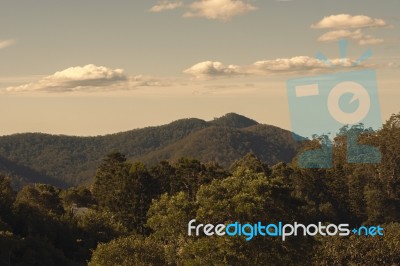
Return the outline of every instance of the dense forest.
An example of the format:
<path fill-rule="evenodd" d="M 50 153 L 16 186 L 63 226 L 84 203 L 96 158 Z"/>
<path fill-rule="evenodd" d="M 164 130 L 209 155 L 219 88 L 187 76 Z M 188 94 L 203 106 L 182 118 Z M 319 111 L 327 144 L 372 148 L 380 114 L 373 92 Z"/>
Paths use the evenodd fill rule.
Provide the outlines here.
<path fill-rule="evenodd" d="M 178 120 L 166 125 L 133 130 L 104 136 L 88 137 L 81 137 L 43 134 L 39 133 L 26 133 L 0 137 L 0 172 L 12 177 L 12 184 L 14 188 L 19 188 L 28 183 L 45 183 L 64 188 L 90 184 L 93 180 L 97 167 L 105 156 L 112 151 L 122 152 L 130 160 L 137 160 L 149 164 L 154 164 L 162 160 L 175 161 L 182 157 L 188 157 L 195 158 L 201 161 L 214 161 L 225 167 L 229 167 L 234 162 L 248 153 L 253 153 L 262 160 L 270 164 L 274 164 L 281 161 L 290 162 L 300 148 L 299 143 L 293 141 L 292 132 L 272 126 L 260 124 L 253 120 L 237 114 L 231 113 L 207 122 L 196 118 Z"/>
<path fill-rule="evenodd" d="M 340 135 L 333 141 L 333 167 L 325 169 L 309 168 L 299 168 L 296 155 L 291 162 L 267 161 L 256 154 L 249 153 L 234 161 L 229 167 L 221 166 L 215 158 L 201 160 L 185 157 L 172 160 L 148 161 L 132 160 L 132 155 L 125 150 L 109 152 L 98 164 L 92 182 L 82 186 L 62 188 L 48 184 L 27 184 L 16 192 L 11 185 L 11 178 L 5 174 L 0 177 L 0 265 L 228 265 L 400 265 L 400 114 L 392 116 L 377 133 L 365 130 L 360 126 L 342 128 Z M 258 221 L 316 223 L 348 223 L 352 228 L 364 225 L 380 225 L 384 230 L 384 236 L 306 236 L 289 237 L 285 242 L 278 238 L 257 236 L 248 242 L 244 237 L 188 236 L 188 222 L 193 219 L 203 223 L 226 223 L 237 221 L 244 223 L 253 223 Z M 383 155 L 380 164 L 349 164 L 346 158 L 346 136 L 353 131 L 362 132 L 359 143 L 377 146 Z M 258 125 L 243 124 L 233 130 L 241 133 L 263 131 Z M 318 148 L 320 137 L 303 143 L 301 150 Z M 89 146 L 82 146 L 76 141 L 76 154 Z M 212 130 L 212 126 L 206 126 L 204 130 Z M 223 128 L 232 128 L 223 123 Z M 177 152 L 173 148 L 167 152 Z"/>

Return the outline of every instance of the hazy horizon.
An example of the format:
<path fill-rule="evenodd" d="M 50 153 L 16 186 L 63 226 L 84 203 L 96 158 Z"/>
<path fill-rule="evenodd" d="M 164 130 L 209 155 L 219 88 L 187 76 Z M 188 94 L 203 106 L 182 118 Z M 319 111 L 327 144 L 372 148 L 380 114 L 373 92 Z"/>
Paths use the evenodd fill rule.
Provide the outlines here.
<path fill-rule="evenodd" d="M 188 119 L 198 119 L 202 120 L 206 122 L 211 122 L 215 119 L 221 118 L 226 115 L 231 114 L 235 114 L 240 115 L 252 120 L 256 121 L 257 123 L 267 125 L 274 126 L 276 125 L 266 123 L 262 123 L 250 117 L 245 116 L 241 114 L 233 112 L 229 112 L 222 115 L 210 118 L 211 119 L 207 119 L 196 117 L 184 117 L 178 118 L 162 124 L 158 124 L 145 126 L 136 128 L 133 128 L 126 130 L 101 134 L 95 135 L 77 135 L 59 134 L 55 134 L 36 131 L 38 132 L 21 132 L 3 135 L 0 135 L 0 137 L 21 134 L 28 134 L 32 133 L 56 135 L 64 136 L 79 137 L 90 137 L 103 136 L 110 135 L 127 132 L 134 130 L 140 130 L 140 129 L 156 127 L 163 126 L 173 123 L 177 121 Z M 290 129 L 288 129 L 282 128 L 282 129 L 290 131 Z"/>
<path fill-rule="evenodd" d="M 256 1 L 245 0 L 125 1 L 90 1 L 56 3 L 46 0 L 39 3 L 26 2 L 23 6 L 16 2 L 4 2 L 0 11 L 1 30 L 0 35 L 0 135 L 30 132 L 83 136 L 105 135 L 150 126 L 163 125 L 179 119 L 192 117 L 209 120 L 233 111 L 264 124 L 268 124 L 291 130 L 286 88 L 286 81 L 291 78 L 314 76 L 333 71 L 314 57 L 318 51 L 323 53 L 337 66 L 342 63 L 338 42 L 342 37 L 350 40 L 343 67 L 337 67 L 334 71 L 350 71 L 369 68 L 377 70 L 382 122 L 400 111 L 398 103 L 400 29 L 400 1 L 390 0 L 383 3 L 377 0 L 337 1 L 286 0 Z M 374 54 L 359 66 L 352 65 L 369 48 Z"/>

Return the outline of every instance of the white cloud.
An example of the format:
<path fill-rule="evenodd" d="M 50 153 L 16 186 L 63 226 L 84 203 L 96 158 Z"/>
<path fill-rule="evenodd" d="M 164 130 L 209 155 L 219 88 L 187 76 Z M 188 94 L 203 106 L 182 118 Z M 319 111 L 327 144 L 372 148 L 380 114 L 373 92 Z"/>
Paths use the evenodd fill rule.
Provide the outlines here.
<path fill-rule="evenodd" d="M 14 44 L 15 42 L 15 40 L 11 39 L 7 39 L 9 40 L 0 40 L 0 49 L 2 49 L 10 46 Z"/>
<path fill-rule="evenodd" d="M 357 28 L 365 28 L 384 27 L 388 24 L 382 19 L 373 18 L 363 15 L 359 15 L 353 16 L 349 14 L 340 14 L 336 15 L 333 15 L 325 17 L 322 20 L 310 26 L 313 28 L 320 29 L 336 29 Z"/>
<path fill-rule="evenodd" d="M 128 83 L 129 83 L 131 88 L 146 87 L 165 87 L 172 86 L 175 82 L 176 81 L 165 79 L 161 79 L 150 76 L 144 75 L 137 75 L 129 78 Z"/>
<path fill-rule="evenodd" d="M 257 75 L 261 76 L 266 75 L 272 75 L 282 73 L 319 73 L 331 69 L 331 66 L 318 59 L 306 56 L 298 56 L 290 58 L 281 58 L 270 60 L 264 60 L 258 61 L 250 65 L 243 66 L 231 65 L 226 66 L 220 62 L 207 61 L 196 64 L 184 71 L 184 73 L 192 75 L 197 79 L 208 79 L 222 77 Z M 354 66 L 356 62 L 349 59 L 341 60 L 343 59 L 334 59 L 330 61 L 331 65 L 341 67 L 349 68 Z"/>
<path fill-rule="evenodd" d="M 210 77 L 221 76 L 229 76 L 234 75 L 241 74 L 238 66 L 232 65 L 224 66 L 221 62 L 205 61 L 194 65 L 191 67 L 185 70 L 184 73 L 193 75 L 197 78 L 201 79 Z"/>
<path fill-rule="evenodd" d="M 252 5 L 246 1 L 242 0 L 198 0 L 189 5 L 189 11 L 184 14 L 184 17 L 203 17 L 208 19 L 212 19 L 225 21 L 229 20 L 235 16 L 242 15 L 248 12 L 255 10 L 256 8 Z"/>
<path fill-rule="evenodd" d="M 376 38 L 370 35 L 365 34 L 359 29 L 353 31 L 351 30 L 347 30 L 343 29 L 341 30 L 336 30 L 327 32 L 322 35 L 317 39 L 320 41 L 337 41 L 343 38 L 352 39 L 352 40 L 356 40 L 358 41 L 360 45 L 373 44 L 378 44 L 384 42 L 384 40 L 382 39 Z"/>
<path fill-rule="evenodd" d="M 172 10 L 176 9 L 183 6 L 183 3 L 180 1 L 174 1 L 162 0 L 160 1 L 149 10 L 152 12 L 158 13 L 160 12 Z"/>
<path fill-rule="evenodd" d="M 188 18 L 199 17 L 216 20 L 227 21 L 231 19 L 236 16 L 242 15 L 256 9 L 256 7 L 249 3 L 249 0 L 195 0 L 185 4 L 180 0 L 160 0 L 148 11 L 157 13 L 165 11 L 177 9 L 178 8 L 182 8 L 186 10 L 182 17 Z"/>
<path fill-rule="evenodd" d="M 125 74 L 123 69 L 112 69 L 102 66 L 98 66 L 91 64 L 83 66 L 71 67 L 40 79 L 38 81 L 29 83 L 22 85 L 9 87 L 4 90 L 7 92 L 56 92 L 60 93 L 67 92 L 88 92 L 107 91 L 130 90 L 142 87 L 160 87 L 171 86 L 174 82 L 173 80 L 161 79 L 143 75 L 129 76 Z"/>
<path fill-rule="evenodd" d="M 361 30 L 357 30 L 353 31 L 349 30 L 337 30 L 333 31 L 330 31 L 326 33 L 325 33 L 318 38 L 319 41 L 336 41 L 342 38 L 360 39 L 362 36 Z"/>
<path fill-rule="evenodd" d="M 35 82 L 13 87 L 9 87 L 5 90 L 9 92 L 34 91 L 57 92 L 80 91 L 91 91 L 101 89 L 106 89 L 111 87 L 114 85 L 124 83 L 128 80 L 122 69 L 112 69 L 101 66 L 97 66 L 89 63 L 88 65 L 81 67 L 80 66 L 67 68 L 67 69 L 57 72 L 52 75 L 43 78 L 36 82 Z"/>
<path fill-rule="evenodd" d="M 42 78 L 37 81 L 15 86 L 10 86 L 2 90 L 1 92 L 52 92 L 56 93 L 73 92 L 101 92 L 131 90 L 140 88 L 141 87 L 165 87 L 175 85 L 177 80 L 173 79 L 162 78 L 162 79 L 146 75 L 140 75 L 132 76 L 125 74 L 123 69 L 113 69 L 102 66 L 97 66 L 93 64 L 87 64 L 89 65 L 81 66 L 71 67 Z"/>
<path fill-rule="evenodd" d="M 384 42 L 384 40 L 379 38 L 376 38 L 370 35 L 366 35 L 366 37 L 362 39 L 359 40 L 359 44 L 361 45 L 376 44 L 380 44 Z"/>
<path fill-rule="evenodd" d="M 386 22 L 383 19 L 373 18 L 363 15 L 357 15 L 355 16 L 347 14 L 339 14 L 325 17 L 321 20 L 315 24 L 311 25 L 311 28 L 318 29 L 331 29 L 319 37 L 318 41 L 337 41 L 340 39 L 345 38 L 355 40 L 361 45 L 374 44 L 379 44 L 384 42 L 384 40 L 365 33 L 364 34 L 363 30 L 367 30 L 371 28 L 379 28 L 388 26 Z"/>
<path fill-rule="evenodd" d="M 270 60 L 266 60 L 258 61 L 249 67 L 247 72 L 248 74 L 263 75 L 267 75 L 281 73 L 317 73 L 322 72 L 328 70 L 332 70 L 332 66 L 339 67 L 349 68 L 354 67 L 356 62 L 350 59 L 346 58 L 344 60 L 340 59 L 331 59 L 328 64 L 320 60 L 313 57 L 305 56 L 296 56 L 291 58 L 281 58 Z"/>
<path fill-rule="evenodd" d="M 281 58 L 273 60 L 266 60 L 258 61 L 253 64 L 255 70 L 257 70 L 260 74 L 264 73 L 279 72 L 284 72 L 301 71 L 310 69 L 310 70 L 318 68 L 326 68 L 325 64 L 321 61 L 317 59 L 311 57 L 305 56 L 298 56 L 290 58 Z"/>

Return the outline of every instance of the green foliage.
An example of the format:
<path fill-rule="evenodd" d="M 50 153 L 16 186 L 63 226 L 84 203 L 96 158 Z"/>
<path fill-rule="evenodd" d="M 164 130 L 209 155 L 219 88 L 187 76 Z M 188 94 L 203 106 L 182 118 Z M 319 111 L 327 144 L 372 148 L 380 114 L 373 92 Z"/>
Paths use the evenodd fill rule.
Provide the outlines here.
<path fill-rule="evenodd" d="M 144 225 L 146 221 L 146 215 L 152 199 L 160 193 L 159 184 L 150 174 L 142 163 L 127 163 L 125 156 L 119 153 L 110 153 L 100 166 L 95 177 L 95 181 L 93 185 L 93 195 L 97 202 L 100 209 L 105 211 L 114 213 L 118 220 L 122 222 L 128 229 L 133 230 L 140 233 L 144 233 Z"/>
<path fill-rule="evenodd" d="M 80 187 L 76 188 L 74 187 L 61 191 L 60 196 L 64 205 L 64 208 L 68 209 L 72 207 L 72 206 L 81 207 L 90 207 L 94 205 L 95 205 L 95 200 L 91 192 L 88 188 L 84 187 Z"/>
<path fill-rule="evenodd" d="M 196 202 L 191 202 L 185 193 L 179 193 L 174 196 L 163 195 L 159 200 L 154 201 L 149 211 L 147 224 L 152 230 L 151 238 L 164 243 L 165 256 L 167 263 L 182 265 L 231 265 L 250 264 L 257 265 L 263 262 L 279 263 L 284 264 L 289 262 L 295 256 L 309 252 L 311 246 L 308 241 L 304 242 L 289 242 L 283 243 L 277 239 L 257 238 L 249 242 L 242 238 L 199 237 L 194 239 L 187 236 L 187 222 L 195 217 L 199 223 L 222 223 L 236 221 L 244 223 L 267 219 L 271 222 L 281 219 L 292 220 L 295 216 L 296 207 L 292 204 L 297 201 L 290 196 L 290 189 L 284 184 L 280 178 L 270 179 L 261 173 L 256 173 L 248 169 L 237 171 L 234 176 L 223 179 L 215 179 L 210 184 L 202 185 L 196 195 Z M 283 256 L 274 252 L 278 250 L 290 250 L 291 254 Z"/>
<path fill-rule="evenodd" d="M 271 171 L 266 163 L 264 163 L 254 155 L 249 153 L 239 160 L 233 163 L 231 167 L 230 168 L 232 172 L 234 172 L 241 168 L 242 169 L 247 169 L 257 173 L 262 173 L 267 176 L 271 175 Z"/>
<path fill-rule="evenodd" d="M 89 210 L 89 211 L 80 216 L 76 217 L 77 224 L 77 228 L 82 232 L 80 236 L 80 241 L 83 241 L 85 246 L 89 248 L 94 248 L 100 242 L 105 243 L 110 241 L 115 238 L 128 234 L 128 229 L 110 212 L 105 211 L 101 211 Z"/>
<path fill-rule="evenodd" d="M 178 253 L 183 244 L 188 241 L 187 232 L 187 222 L 195 216 L 195 206 L 193 202 L 189 201 L 187 196 L 183 191 L 173 196 L 168 196 L 167 194 L 163 194 L 159 200 L 155 200 L 149 209 L 148 216 L 147 225 L 153 232 L 150 237 L 156 241 L 164 244 L 165 259 L 167 262 L 172 264 L 176 263 L 179 259 Z"/>
<path fill-rule="evenodd" d="M 122 191 L 121 185 L 123 185 L 123 181 L 127 179 L 129 172 L 130 165 L 126 161 L 125 156 L 120 153 L 115 152 L 110 154 L 104 159 L 102 163 L 99 167 L 96 174 L 95 179 L 93 186 L 93 194 L 100 208 L 111 210 L 118 208 L 120 203 L 120 199 L 116 197 L 120 195 Z"/>
<path fill-rule="evenodd" d="M 150 238 L 145 238 L 133 235 L 132 236 L 116 239 L 106 244 L 100 244 L 94 252 L 92 257 L 88 265 L 91 266 L 104 266 L 108 265 L 123 266 L 130 266 L 135 265 L 140 266 L 165 265 L 163 247 L 161 243 L 154 241 Z"/>
<path fill-rule="evenodd" d="M 239 221 L 241 224 L 257 221 L 267 221 L 271 223 L 282 221 L 290 222 L 294 220 L 301 221 L 301 215 L 297 208 L 302 205 L 292 196 L 290 187 L 284 183 L 282 177 L 270 178 L 261 173 L 257 173 L 249 169 L 242 168 L 232 176 L 222 180 L 214 180 L 209 186 L 202 186 L 197 195 L 197 222 L 215 224 Z M 310 252 L 312 242 L 305 238 L 300 241 L 296 239 L 283 242 L 275 238 L 256 237 L 249 242 L 242 238 L 229 238 L 223 240 L 211 237 L 195 241 L 195 248 L 189 248 L 191 255 L 195 257 L 194 264 L 199 265 L 203 262 L 201 252 L 212 247 L 213 243 L 220 243 L 220 248 L 214 247 L 215 256 L 223 258 L 220 265 L 233 265 L 248 264 L 257 265 L 265 263 L 280 265 L 288 264 L 301 254 L 306 254 Z M 297 259 L 298 264 L 306 263 L 302 259 Z M 281 253 L 286 249 L 285 256 Z"/>
<path fill-rule="evenodd" d="M 210 183 L 213 179 L 217 179 L 225 177 L 226 173 L 217 165 L 210 164 L 206 165 L 202 164 L 199 160 L 184 158 L 180 158 L 176 164 L 174 165 L 175 169 L 175 177 L 171 183 L 171 192 L 185 191 L 189 199 L 193 200 L 196 194 L 198 189 L 202 184 L 206 184 Z"/>
<path fill-rule="evenodd" d="M 65 257 L 61 250 L 54 248 L 54 246 L 45 239 L 32 237 L 22 238 L 16 236 L 9 232 L 0 232 L 0 265 L 14 265 L 19 266 L 30 265 L 34 266 L 47 265 L 77 265 L 73 262 Z"/>
<path fill-rule="evenodd" d="M 53 216 L 60 215 L 64 212 L 59 195 L 59 190 L 50 185 L 42 184 L 36 184 L 32 186 L 25 186 L 17 195 L 14 205 L 17 211 L 28 208 L 36 211 L 46 216 Z"/>
<path fill-rule="evenodd" d="M 329 237 L 321 239 L 321 244 L 317 246 L 314 257 L 314 263 L 317 265 L 400 265 L 400 247 L 399 243 L 400 237 L 400 223 L 383 224 L 385 237 L 357 236 L 352 236 L 348 238 L 338 237 Z"/>
<path fill-rule="evenodd" d="M 0 175 L 0 217 L 4 217 L 10 214 L 11 209 L 12 205 L 15 200 L 16 194 L 11 187 L 11 182 L 10 178 Z"/>

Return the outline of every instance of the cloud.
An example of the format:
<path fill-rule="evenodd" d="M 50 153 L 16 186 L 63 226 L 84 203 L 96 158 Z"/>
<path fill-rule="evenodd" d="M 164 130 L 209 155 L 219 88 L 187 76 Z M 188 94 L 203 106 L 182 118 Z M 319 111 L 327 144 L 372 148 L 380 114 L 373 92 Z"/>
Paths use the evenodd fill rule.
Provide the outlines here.
<path fill-rule="evenodd" d="M 149 76 L 143 75 L 130 76 L 125 74 L 123 69 L 113 69 L 102 66 L 97 66 L 93 64 L 89 64 L 82 67 L 81 66 L 71 67 L 40 79 L 36 82 L 29 83 L 22 85 L 9 87 L 4 90 L 7 92 L 56 92 L 60 93 L 67 92 L 90 92 L 107 91 L 130 90 L 137 89 L 141 87 L 162 87 L 171 86 L 174 82 L 173 80 L 161 79 Z"/>
<path fill-rule="evenodd" d="M 257 9 L 251 4 L 241 0 L 198 0 L 189 5 L 190 10 L 184 14 L 184 17 L 201 17 L 218 20 L 227 21 L 231 19 L 232 17 L 245 14 L 246 13 Z"/>
<path fill-rule="evenodd" d="M 311 28 L 318 29 L 331 29 L 322 35 L 317 39 L 320 41 L 337 41 L 343 38 L 355 40 L 361 45 L 379 44 L 384 42 L 384 40 L 365 33 L 364 34 L 363 30 L 367 30 L 373 28 L 379 28 L 388 26 L 386 22 L 383 19 L 373 18 L 363 15 L 357 15 L 355 16 L 347 14 L 339 14 L 325 17 L 317 23 L 311 25 Z"/>
<path fill-rule="evenodd" d="M 9 40 L 0 40 L 0 49 L 2 49 L 10 46 L 14 44 L 15 44 L 15 40 L 11 39 L 7 39 Z"/>
<path fill-rule="evenodd" d="M 172 10 L 176 9 L 183 6 L 183 3 L 180 1 L 173 1 L 161 0 L 148 11 L 158 13 L 160 12 Z"/>
<path fill-rule="evenodd" d="M 165 87 L 172 86 L 175 82 L 172 80 L 163 79 L 163 80 L 151 76 L 143 75 L 136 75 L 138 76 L 131 77 L 129 78 L 128 83 L 129 83 L 131 88 L 148 87 Z"/>
<path fill-rule="evenodd" d="M 330 31 L 322 35 L 317 39 L 320 41 L 336 41 L 342 38 L 360 39 L 362 36 L 361 30 L 349 31 L 351 30 L 337 30 L 333 31 Z"/>
<path fill-rule="evenodd" d="M 307 70 L 326 68 L 326 65 L 321 61 L 317 59 L 311 57 L 305 56 L 298 56 L 290 58 L 281 58 L 273 60 L 266 60 L 258 61 L 253 64 L 256 73 L 263 74 L 263 73 L 284 72 L 300 71 Z"/>
<path fill-rule="evenodd" d="M 150 12 L 160 13 L 160 12 L 182 8 L 186 10 L 182 17 L 188 18 L 199 17 L 216 20 L 227 21 L 231 20 L 233 17 L 245 14 L 256 9 L 256 7 L 249 3 L 248 0 L 194 0 L 187 4 L 183 4 L 183 2 L 179 0 L 171 1 L 173 0 L 159 0 L 156 5 L 150 8 Z"/>
<path fill-rule="evenodd" d="M 384 42 L 384 40 L 379 38 L 376 38 L 370 35 L 366 35 L 365 38 L 360 39 L 359 42 L 360 45 L 376 44 L 380 44 Z"/>
<path fill-rule="evenodd" d="M 264 60 L 258 61 L 250 65 L 241 66 L 233 65 L 227 65 L 227 66 L 220 62 L 206 61 L 198 63 L 185 70 L 184 73 L 192 75 L 197 79 L 208 79 L 222 77 L 245 76 L 254 75 L 261 76 L 278 74 L 283 73 L 319 73 L 331 69 L 331 66 L 318 59 L 306 56 L 297 56 L 290 58 L 281 58 L 270 60 Z M 356 62 L 349 59 L 334 59 L 330 61 L 332 66 L 344 67 L 348 68 L 355 67 Z"/>
<path fill-rule="evenodd" d="M 116 84 L 126 82 L 127 78 L 122 69 L 112 69 L 101 66 L 97 66 L 89 63 L 88 65 L 81 67 L 80 66 L 67 68 L 67 69 L 57 72 L 52 75 L 43 78 L 36 82 L 30 83 L 23 85 L 13 87 L 9 87 L 5 90 L 9 92 L 32 91 L 61 92 L 74 91 L 89 91 L 96 90 L 100 88 L 106 88 Z"/>
<path fill-rule="evenodd" d="M 388 67 L 391 68 L 400 68 L 400 64 L 399 63 L 395 63 L 392 62 L 388 63 Z"/>
<path fill-rule="evenodd" d="M 356 40 L 358 41 L 360 45 L 373 44 L 377 44 L 382 43 L 385 41 L 382 39 L 376 38 L 370 35 L 365 34 L 359 29 L 353 31 L 349 30 L 345 30 L 344 29 L 340 30 L 336 30 L 327 32 L 322 35 L 318 38 L 318 41 L 337 41 L 344 38 L 349 39 Z"/>
<path fill-rule="evenodd" d="M 336 15 L 333 15 L 325 17 L 321 20 L 310 27 L 317 29 L 334 29 L 363 28 L 367 28 L 384 27 L 388 24 L 382 19 L 373 18 L 363 15 L 359 15 L 353 16 L 349 14 L 340 14 Z"/>
<path fill-rule="evenodd" d="M 191 67 L 185 70 L 184 73 L 193 75 L 197 78 L 201 79 L 209 77 L 224 76 L 228 76 L 241 74 L 238 66 L 232 65 L 224 66 L 221 62 L 205 61 L 194 65 Z"/>

